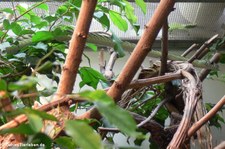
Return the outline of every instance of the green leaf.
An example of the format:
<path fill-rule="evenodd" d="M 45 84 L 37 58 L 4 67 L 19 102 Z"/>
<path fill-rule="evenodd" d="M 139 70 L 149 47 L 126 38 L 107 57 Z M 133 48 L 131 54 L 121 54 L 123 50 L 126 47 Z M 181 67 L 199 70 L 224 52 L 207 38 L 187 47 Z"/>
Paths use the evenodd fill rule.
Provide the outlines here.
<path fill-rule="evenodd" d="M 47 22 L 48 20 L 48 23 L 51 23 L 59 19 L 57 18 L 59 17 L 53 16 L 47 16 L 44 18 Z"/>
<path fill-rule="evenodd" d="M 48 11 L 49 9 L 48 5 L 46 3 L 42 3 L 42 4 L 36 7 L 37 8 L 42 9 Z"/>
<path fill-rule="evenodd" d="M 109 9 L 109 14 L 110 18 L 115 26 L 117 26 L 120 30 L 125 31 L 127 31 L 128 27 L 127 21 L 120 16 L 122 15 L 114 11 L 110 10 Z"/>
<path fill-rule="evenodd" d="M 48 26 L 48 22 L 44 21 L 39 22 L 41 23 L 35 25 L 35 28 L 41 29 Z"/>
<path fill-rule="evenodd" d="M 66 133 L 73 138 L 73 139 L 77 145 L 84 149 L 103 149 L 102 142 L 101 144 L 101 139 L 100 135 L 95 132 L 94 131 L 88 124 L 82 121 L 72 121 L 70 120 L 66 122 L 65 127 Z"/>
<path fill-rule="evenodd" d="M 82 80 L 80 84 L 81 89 L 85 84 L 94 88 L 95 89 L 97 88 L 97 84 L 98 84 L 100 80 L 105 81 L 103 82 L 107 81 L 103 75 L 97 71 L 92 68 L 88 67 L 82 67 L 79 69 L 79 73 L 80 75 Z"/>
<path fill-rule="evenodd" d="M 220 63 L 225 64 L 225 54 L 221 54 L 220 59 Z"/>
<path fill-rule="evenodd" d="M 7 84 L 5 80 L 0 79 L 0 91 L 6 91 L 7 89 Z"/>
<path fill-rule="evenodd" d="M 76 148 L 76 144 L 73 142 L 72 138 L 64 136 L 62 137 L 58 137 L 60 138 L 55 139 L 55 141 L 57 144 L 57 146 L 58 144 L 60 148 L 62 148 L 72 149 Z"/>
<path fill-rule="evenodd" d="M 9 20 L 5 19 L 3 22 L 3 26 L 5 30 L 9 30 L 10 28 L 10 24 Z"/>
<path fill-rule="evenodd" d="M 36 115 L 45 120 L 48 120 L 57 121 L 57 120 L 54 116 L 47 113 L 46 112 L 33 109 L 29 108 L 25 108 L 21 109 L 17 109 L 10 112 L 5 115 L 10 116 L 15 116 L 23 114 L 27 115 L 32 114 L 32 115 Z"/>
<path fill-rule="evenodd" d="M 125 52 L 123 48 L 121 43 L 123 42 L 111 31 L 112 32 L 112 36 L 111 37 L 114 43 L 115 43 L 114 48 L 114 49 L 118 54 L 119 57 L 124 57 L 125 56 Z"/>
<path fill-rule="evenodd" d="M 32 136 L 29 136 L 28 142 L 26 143 L 31 144 L 39 144 L 39 145 L 38 149 L 51 149 L 52 147 L 52 139 L 47 135 L 43 133 L 38 133 Z M 29 147 L 28 147 L 29 149 L 31 148 Z"/>
<path fill-rule="evenodd" d="M 129 21 L 133 24 L 137 22 L 137 18 L 134 14 L 134 8 L 129 2 L 125 1 L 126 5 L 125 10 L 126 15 Z"/>
<path fill-rule="evenodd" d="M 0 31 L 0 38 L 2 38 L 2 37 L 5 33 L 2 31 Z"/>
<path fill-rule="evenodd" d="M 20 15 L 23 15 L 23 17 L 30 19 L 30 15 L 34 15 L 36 14 L 32 11 L 27 12 L 27 10 L 26 6 L 23 6 L 20 4 L 16 6 L 16 8 L 19 12 Z M 23 4 L 24 4 L 24 3 L 23 2 Z"/>
<path fill-rule="evenodd" d="M 95 52 L 97 51 L 97 45 L 90 43 L 86 43 L 86 46 L 91 49 Z"/>
<path fill-rule="evenodd" d="M 116 125 L 121 131 L 130 136 L 135 137 L 140 137 L 140 133 L 136 132 L 137 127 L 135 122 L 131 115 L 125 110 L 116 105 L 112 99 L 105 93 L 106 92 L 101 90 L 98 90 L 94 91 L 88 91 L 80 93 L 80 96 L 83 97 L 87 98 L 89 101 L 94 102 L 95 102 L 96 106 L 101 114 L 112 124 Z"/>
<path fill-rule="evenodd" d="M 18 90 L 27 90 L 34 87 L 34 85 L 35 87 L 37 83 L 37 79 L 33 77 L 31 77 L 23 76 L 19 81 L 15 82 L 10 82 L 8 86 L 9 90 L 13 90 L 11 91 Z"/>
<path fill-rule="evenodd" d="M 147 6 L 145 2 L 143 1 L 145 0 L 135 0 L 136 4 L 140 7 L 143 13 L 146 14 Z"/>
<path fill-rule="evenodd" d="M 36 49 L 41 49 L 45 51 L 46 53 L 48 49 L 48 45 L 42 42 L 38 42 L 35 46 L 32 46 Z"/>
<path fill-rule="evenodd" d="M 104 13 L 100 11 L 94 13 L 94 18 L 100 23 L 102 23 L 100 24 L 108 30 L 110 27 L 110 22 L 108 16 Z"/>
<path fill-rule="evenodd" d="M 3 8 L 5 9 L 1 9 L 0 11 L 12 14 L 14 14 L 14 10 L 13 12 L 12 8 Z"/>
<path fill-rule="evenodd" d="M 32 130 L 29 124 L 20 124 L 20 125 L 14 128 L 4 129 L 0 131 L 0 134 L 12 133 L 15 134 L 24 134 L 31 135 L 35 133 L 35 131 L 33 131 L 33 128 Z"/>
<path fill-rule="evenodd" d="M 52 32 L 46 31 L 41 31 L 37 32 L 33 35 L 32 40 L 32 42 L 37 42 L 50 40 L 54 39 L 54 35 L 53 37 Z"/>
<path fill-rule="evenodd" d="M 67 13 L 68 9 L 69 8 L 64 5 L 60 5 L 62 6 L 59 6 L 56 12 L 56 14 L 60 15 L 60 16 L 66 13 Z"/>
<path fill-rule="evenodd" d="M 37 116 L 39 115 L 31 114 L 27 114 L 28 120 L 29 120 L 29 124 L 32 130 L 37 133 L 37 132 L 41 132 L 40 131 L 43 126 L 43 123 L 41 117 Z"/>
<path fill-rule="evenodd" d="M 52 70 L 53 66 L 53 63 L 50 61 L 46 61 L 45 63 L 40 66 L 37 70 L 39 73 L 44 73 L 49 70 Z"/>
<path fill-rule="evenodd" d="M 21 26 L 16 22 L 12 22 L 11 24 L 11 28 L 14 33 L 19 36 L 21 34 L 22 30 Z"/>
<path fill-rule="evenodd" d="M 41 18 L 40 17 L 35 15 L 31 15 L 30 17 L 30 21 L 35 24 L 37 24 L 41 23 Z"/>
<path fill-rule="evenodd" d="M 20 35 L 30 34 L 34 34 L 34 31 L 30 30 L 27 30 L 25 29 L 21 31 Z"/>

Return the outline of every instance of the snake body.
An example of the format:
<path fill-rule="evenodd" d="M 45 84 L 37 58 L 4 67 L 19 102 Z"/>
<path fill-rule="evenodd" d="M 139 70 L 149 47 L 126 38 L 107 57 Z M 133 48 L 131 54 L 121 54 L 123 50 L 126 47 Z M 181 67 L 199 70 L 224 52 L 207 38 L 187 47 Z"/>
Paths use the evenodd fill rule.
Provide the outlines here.
<path fill-rule="evenodd" d="M 92 33 L 90 32 L 87 39 L 87 42 L 95 44 L 98 46 L 105 47 L 109 47 L 113 48 L 115 44 L 113 41 L 113 40 L 110 35 L 96 32 Z M 12 54 L 13 54 L 17 53 L 20 49 L 29 45 L 32 43 L 32 38 L 33 37 L 29 36 L 26 38 L 21 39 L 21 40 L 18 45 L 13 45 L 10 47 L 6 48 L 6 52 Z M 206 68 L 215 70 L 217 69 L 219 69 L 215 66 L 210 65 L 207 61 L 203 60 L 197 60 L 199 61 L 194 61 L 192 64 L 197 67 L 202 68 Z M 125 51 L 133 51 L 137 44 L 126 41 L 121 41 L 121 43 L 120 43 L 122 47 Z M 168 53 L 168 59 L 174 61 L 187 61 L 188 59 L 181 56 L 176 55 Z M 151 50 L 149 54 L 149 56 L 156 58 L 160 58 L 162 55 L 160 51 L 155 50 Z M 53 41 L 54 40 L 61 41 L 68 41 L 71 39 L 71 35 L 67 35 L 69 36 L 64 36 L 54 37 Z"/>

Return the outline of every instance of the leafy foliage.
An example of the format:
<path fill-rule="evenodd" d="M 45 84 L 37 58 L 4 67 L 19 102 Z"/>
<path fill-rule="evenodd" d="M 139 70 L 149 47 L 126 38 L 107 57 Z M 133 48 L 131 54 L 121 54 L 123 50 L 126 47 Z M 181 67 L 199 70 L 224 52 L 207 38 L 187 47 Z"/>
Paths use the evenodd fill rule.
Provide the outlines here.
<path fill-rule="evenodd" d="M 136 137 L 140 136 L 140 134 L 136 132 L 136 126 L 135 122 L 128 112 L 123 109 L 119 108 L 114 102 L 105 92 L 100 90 L 97 90 L 92 92 L 88 91 L 80 93 L 81 97 L 85 97 L 91 101 L 94 102 L 101 114 L 105 117 L 106 117 L 109 122 L 115 125 L 123 132 L 129 135 L 130 136 Z"/>
<path fill-rule="evenodd" d="M 96 89 L 98 84 L 100 80 L 106 82 L 106 80 L 102 74 L 92 68 L 88 67 L 81 67 L 79 70 L 80 75 L 82 80 L 79 85 L 81 89 L 84 85 L 87 85 L 93 87 L 95 89 Z"/>
<path fill-rule="evenodd" d="M 83 121 L 67 121 L 65 126 L 66 132 L 68 135 L 72 137 L 76 144 L 80 146 L 81 148 L 88 149 L 101 149 L 103 148 L 103 144 L 102 146 L 100 135 L 99 135 L 95 132 L 94 131 L 88 124 Z"/>

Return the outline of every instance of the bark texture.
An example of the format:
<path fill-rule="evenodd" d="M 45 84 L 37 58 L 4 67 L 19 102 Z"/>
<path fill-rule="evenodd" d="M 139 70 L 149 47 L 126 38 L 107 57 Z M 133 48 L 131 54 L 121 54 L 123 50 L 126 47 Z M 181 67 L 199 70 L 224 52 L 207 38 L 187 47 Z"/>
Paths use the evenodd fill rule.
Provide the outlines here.
<path fill-rule="evenodd" d="M 72 38 L 70 42 L 69 49 L 62 72 L 57 92 L 57 96 L 55 97 L 62 96 L 68 94 L 72 92 L 78 70 L 81 60 L 83 51 L 85 46 L 85 42 L 86 42 L 92 18 L 97 2 L 97 0 L 83 0 L 81 8 L 78 19 L 76 23 L 76 27 L 73 33 Z"/>

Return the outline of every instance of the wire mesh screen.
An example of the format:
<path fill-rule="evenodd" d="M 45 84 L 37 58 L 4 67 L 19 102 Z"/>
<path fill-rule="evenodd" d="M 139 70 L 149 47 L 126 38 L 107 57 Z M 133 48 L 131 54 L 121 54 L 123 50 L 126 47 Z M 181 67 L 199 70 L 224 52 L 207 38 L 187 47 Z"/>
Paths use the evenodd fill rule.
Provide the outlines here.
<path fill-rule="evenodd" d="M 168 19 L 170 27 L 173 28 L 169 33 L 169 40 L 204 40 L 216 34 L 219 34 L 221 38 L 225 31 L 225 13 L 224 9 L 225 7 L 225 3 L 175 3 L 175 10 L 171 12 L 171 13 Z M 158 4 L 159 3 L 147 3 L 147 13 L 145 14 L 142 13 L 139 7 L 137 7 L 135 3 L 132 3 L 135 9 L 135 14 L 138 18 L 138 24 L 140 24 L 140 29 L 137 35 L 130 25 L 128 31 L 124 32 L 119 30 L 118 28 L 114 26 L 112 22 L 110 23 L 111 25 L 110 29 L 117 35 L 121 38 L 127 40 L 135 40 L 139 39 L 144 29 L 145 24 L 146 24 L 153 14 Z M 104 28 L 96 21 L 94 19 L 91 25 L 90 31 L 104 31 Z M 62 3 L 58 2 L 48 2 L 49 8 L 49 13 L 55 12 L 57 8 Z M 0 8 L 13 7 L 11 2 L 1 2 Z M 35 4 L 33 2 L 14 2 L 15 5 L 19 3 L 25 3 L 29 5 Z M 189 28 L 181 28 L 186 25 L 191 25 L 195 27 Z M 40 14 L 44 12 L 37 8 L 36 12 Z M 158 35 L 157 39 L 161 39 L 161 30 Z M 112 9 L 118 9 L 111 6 L 108 6 Z"/>

